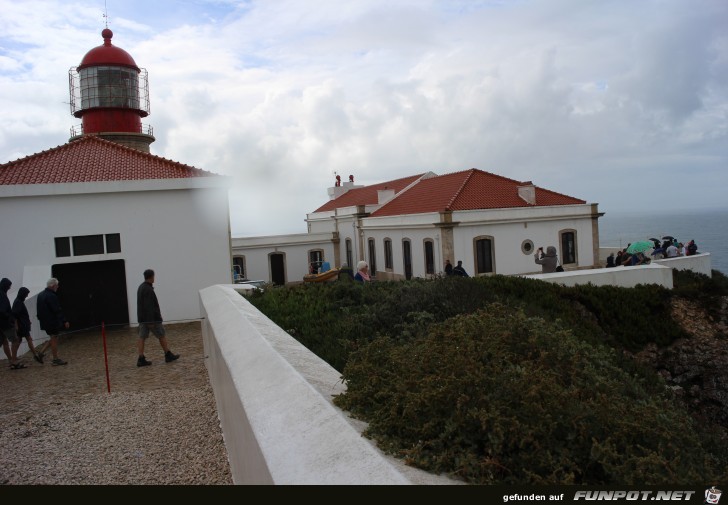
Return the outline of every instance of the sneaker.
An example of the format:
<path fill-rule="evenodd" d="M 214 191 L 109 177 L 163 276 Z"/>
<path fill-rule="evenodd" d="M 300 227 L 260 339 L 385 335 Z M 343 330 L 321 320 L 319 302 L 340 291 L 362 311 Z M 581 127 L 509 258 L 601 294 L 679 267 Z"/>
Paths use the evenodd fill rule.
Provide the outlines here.
<path fill-rule="evenodd" d="M 171 351 L 167 351 L 165 354 L 165 362 L 171 362 L 179 358 L 181 356 L 172 353 Z"/>
<path fill-rule="evenodd" d="M 34 358 L 38 363 L 43 364 L 43 362 L 44 354 L 39 352 L 39 353 L 34 354 Z"/>
<path fill-rule="evenodd" d="M 152 364 L 152 362 L 147 360 L 145 357 L 146 356 L 139 356 L 137 363 L 138 368 L 139 367 L 148 366 Z"/>
<path fill-rule="evenodd" d="M 59 358 L 53 359 L 52 364 L 52 365 L 57 366 L 66 365 L 67 363 L 67 362 Z"/>

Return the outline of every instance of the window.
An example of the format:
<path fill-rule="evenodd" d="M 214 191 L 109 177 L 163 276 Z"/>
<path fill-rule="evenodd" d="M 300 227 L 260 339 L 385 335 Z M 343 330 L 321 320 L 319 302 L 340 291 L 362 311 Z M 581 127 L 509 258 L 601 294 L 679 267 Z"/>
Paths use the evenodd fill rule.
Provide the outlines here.
<path fill-rule="evenodd" d="M 477 237 L 474 239 L 475 245 L 475 270 L 476 274 L 485 274 L 494 272 L 493 259 L 494 255 L 493 248 L 493 237 Z"/>
<path fill-rule="evenodd" d="M 308 252 L 309 264 L 309 273 L 318 273 L 322 272 L 321 268 L 323 264 L 323 251 L 319 249 L 315 250 L 311 250 Z"/>
<path fill-rule="evenodd" d="M 433 274 L 433 276 L 435 272 L 434 249 L 434 245 L 432 239 L 426 239 L 424 242 L 425 268 L 426 274 Z"/>
<path fill-rule="evenodd" d="M 561 264 L 573 264 L 577 262 L 576 237 L 576 230 L 565 230 L 560 232 L 561 254 Z"/>
<path fill-rule="evenodd" d="M 233 274 L 234 280 L 243 279 L 247 278 L 246 277 L 245 260 L 244 256 L 233 256 Z"/>
<path fill-rule="evenodd" d="M 392 270 L 393 268 L 393 263 L 392 244 L 391 239 L 384 239 L 384 243 L 385 265 L 385 269 Z"/>
<path fill-rule="evenodd" d="M 104 244 L 103 235 L 87 235 L 85 236 L 76 236 L 72 237 L 73 251 L 73 256 L 100 254 L 104 254 Z"/>
<path fill-rule="evenodd" d="M 120 234 L 117 233 L 113 234 L 104 234 L 68 237 L 54 237 L 56 257 L 62 257 L 116 253 L 121 252 Z"/>
<path fill-rule="evenodd" d="M 534 250 L 534 246 L 533 242 L 529 239 L 522 241 L 521 248 L 522 252 L 524 255 L 528 255 L 532 254 Z"/>
<path fill-rule="evenodd" d="M 376 275 L 376 259 L 375 238 L 369 238 L 368 241 L 369 263 L 369 275 Z"/>
<path fill-rule="evenodd" d="M 351 239 L 347 238 L 345 242 L 347 266 L 348 266 L 353 269 L 355 268 L 355 265 L 353 265 L 352 252 L 352 243 Z"/>
<path fill-rule="evenodd" d="M 117 253 L 121 252 L 120 239 L 120 234 L 105 234 L 106 246 L 106 253 Z"/>
<path fill-rule="evenodd" d="M 56 257 L 67 257 L 71 256 L 70 241 L 70 237 L 55 237 L 55 245 Z"/>
<path fill-rule="evenodd" d="M 403 249 L 403 262 L 405 277 L 408 280 L 412 278 L 412 273 L 411 250 L 411 243 L 409 239 L 403 239 L 402 243 Z"/>
<path fill-rule="evenodd" d="M 139 86 L 139 77 L 136 69 L 112 66 L 94 66 L 84 68 L 79 71 L 82 104 L 82 108 L 99 107 L 119 107 L 140 109 Z"/>

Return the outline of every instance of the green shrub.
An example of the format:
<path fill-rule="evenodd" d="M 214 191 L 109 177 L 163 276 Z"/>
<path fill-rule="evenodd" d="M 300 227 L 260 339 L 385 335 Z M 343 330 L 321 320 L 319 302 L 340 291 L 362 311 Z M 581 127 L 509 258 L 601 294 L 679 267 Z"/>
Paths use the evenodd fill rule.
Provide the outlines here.
<path fill-rule="evenodd" d="M 463 315 L 431 326 L 426 335 L 416 339 L 377 338 L 353 352 L 343 374 L 349 390 L 335 399 L 336 404 L 369 423 L 366 434 L 376 440 L 381 449 L 404 458 L 411 464 L 433 472 L 446 472 L 477 484 L 577 484 L 670 485 L 716 481 L 721 463 L 699 437 L 691 418 L 665 396 L 647 392 L 642 378 L 623 371 L 613 349 L 585 342 L 559 324 L 532 317 L 500 304 L 493 304 L 470 315 Z"/>

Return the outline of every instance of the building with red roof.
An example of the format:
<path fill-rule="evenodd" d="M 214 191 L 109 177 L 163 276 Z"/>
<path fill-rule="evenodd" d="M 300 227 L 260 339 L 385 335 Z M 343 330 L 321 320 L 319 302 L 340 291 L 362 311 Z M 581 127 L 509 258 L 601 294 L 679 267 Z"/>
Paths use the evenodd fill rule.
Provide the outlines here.
<path fill-rule="evenodd" d="M 251 277 L 266 274 L 273 255 L 288 273 L 286 283 L 299 281 L 313 268 L 326 262 L 333 268 L 352 267 L 362 260 L 369 264 L 369 272 L 379 279 L 429 278 L 443 273 L 446 259 L 455 265 L 458 260 L 470 275 L 504 274 L 509 275 L 539 273 L 542 267 L 533 260 L 540 247 L 555 246 L 560 261 L 566 270 L 593 268 L 599 261 L 598 228 L 598 206 L 577 198 L 537 186 L 530 181 L 519 181 L 473 168 L 441 175 L 429 172 L 366 186 L 356 185 L 351 175 L 349 182 L 341 183 L 338 177 L 335 185 L 328 189 L 329 200 L 307 215 L 308 235 L 232 239 L 234 261 L 243 266 Z"/>
<path fill-rule="evenodd" d="M 146 74 L 126 51 L 111 44 L 112 32 L 107 28 L 102 33 L 104 44 L 88 51 L 79 66 L 71 68 L 70 90 L 72 115 L 83 122 L 72 129 L 68 143 L 0 165 L 0 234 L 5 241 L 0 262 L 0 272 L 13 282 L 13 291 L 25 286 L 32 290 L 27 305 L 34 308 L 34 294 L 43 290 L 49 277 L 60 279 L 59 299 L 73 330 L 99 325 L 136 324 L 136 289 L 144 280 L 143 271 L 151 267 L 156 273 L 156 289 L 165 321 L 186 321 L 200 318 L 199 290 L 214 284 L 232 282 L 231 268 L 228 194 L 229 178 L 150 153 L 151 128 L 140 123 L 150 113 Z M 32 327 L 37 340 L 47 338 L 36 323 Z"/>

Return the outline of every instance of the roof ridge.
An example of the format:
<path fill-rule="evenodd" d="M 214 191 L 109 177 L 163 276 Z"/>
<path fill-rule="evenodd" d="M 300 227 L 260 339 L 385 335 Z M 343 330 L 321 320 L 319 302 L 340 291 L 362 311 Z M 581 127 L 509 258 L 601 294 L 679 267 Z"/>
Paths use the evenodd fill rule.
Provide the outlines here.
<path fill-rule="evenodd" d="M 451 210 L 452 206 L 457 198 L 461 193 L 477 169 L 471 168 L 472 169 L 460 171 L 462 172 L 460 173 L 469 172 L 467 176 L 463 180 L 460 186 L 455 192 L 450 200 L 446 204 L 445 210 Z"/>

